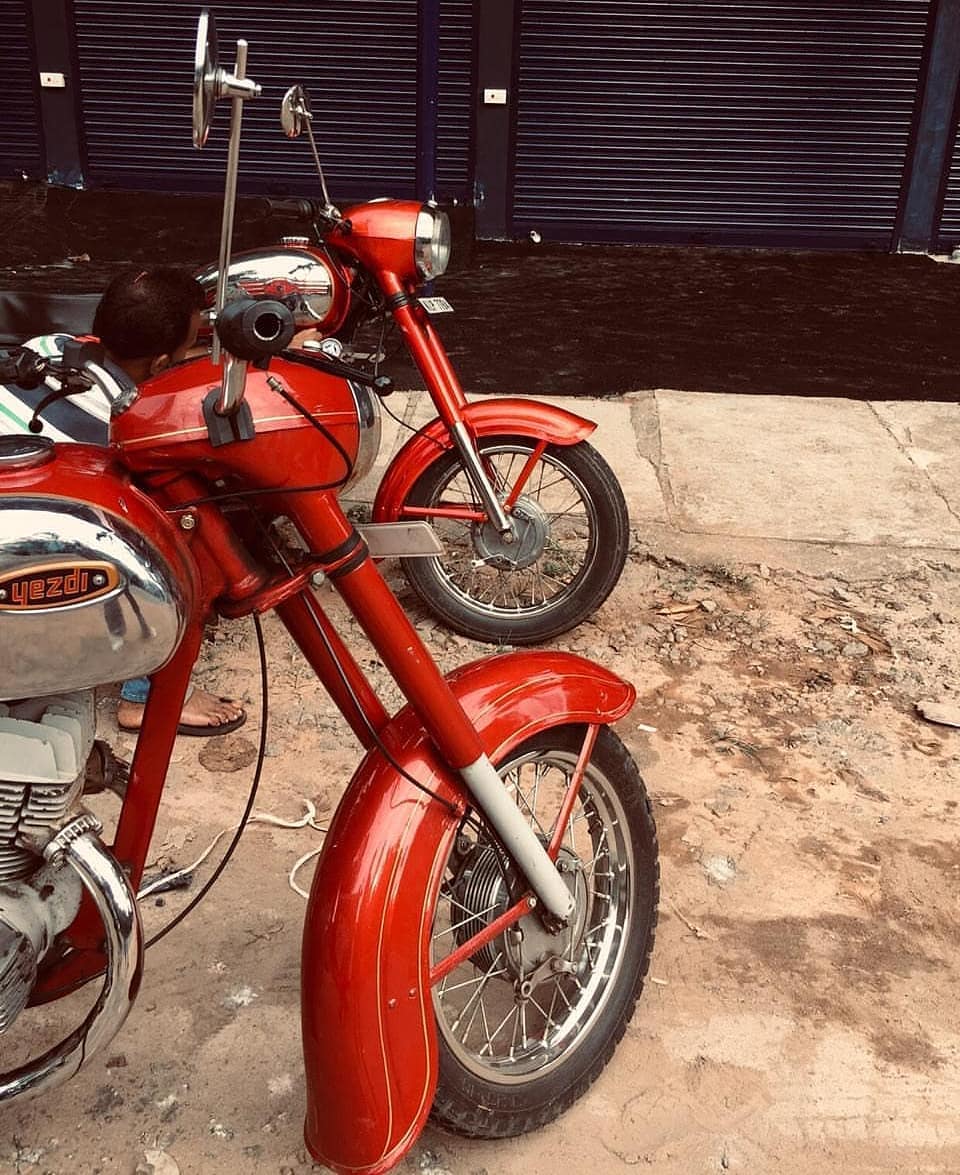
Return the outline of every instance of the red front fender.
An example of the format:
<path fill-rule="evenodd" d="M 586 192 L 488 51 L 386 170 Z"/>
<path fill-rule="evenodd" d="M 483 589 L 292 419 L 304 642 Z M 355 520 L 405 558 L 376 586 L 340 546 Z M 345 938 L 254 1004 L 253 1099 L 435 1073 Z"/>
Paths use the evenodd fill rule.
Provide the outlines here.
<path fill-rule="evenodd" d="M 302 1023 L 307 1089 L 306 1141 L 312 1156 L 337 1172 L 370 1175 L 391 1170 L 416 1141 L 429 1112 L 435 1091 L 437 1060 L 436 1030 L 429 986 L 429 937 L 444 866 L 458 823 L 457 815 L 416 788 L 375 749 L 364 758 L 338 807 L 314 876 L 304 930 L 302 970 Z M 634 687 L 595 664 L 568 653 L 534 652 L 486 658 L 455 671 L 448 680 L 496 763 L 512 746 L 549 727 L 572 723 L 612 723 L 628 712 L 635 698 Z M 415 715 L 407 706 L 395 716 L 383 734 L 395 762 L 459 809 L 463 803 L 459 781 L 438 761 Z"/>
<path fill-rule="evenodd" d="M 464 417 L 475 436 L 518 435 L 557 445 L 572 445 L 588 437 L 597 428 L 595 423 L 564 409 L 537 401 L 518 398 L 494 398 L 469 403 L 464 410 Z M 400 511 L 417 479 L 442 451 L 453 447 L 449 433 L 442 420 L 436 419 L 412 437 L 395 456 L 379 487 L 373 509 L 373 522 L 398 521 Z"/>

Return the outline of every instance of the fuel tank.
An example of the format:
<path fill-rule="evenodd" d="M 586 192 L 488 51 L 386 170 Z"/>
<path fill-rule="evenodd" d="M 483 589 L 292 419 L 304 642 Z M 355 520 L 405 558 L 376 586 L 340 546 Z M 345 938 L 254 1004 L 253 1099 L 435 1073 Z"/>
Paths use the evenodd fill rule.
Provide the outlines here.
<path fill-rule="evenodd" d="M 322 486 L 341 491 L 365 476 L 372 467 L 380 445 L 381 421 L 379 398 L 368 388 L 325 371 L 324 361 L 294 349 L 271 359 L 267 371 L 250 366 L 245 382 L 244 411 L 250 415 L 247 435 L 213 440 L 203 406 L 217 397 L 223 371 L 202 356 L 168 369 L 139 385 L 138 399 L 111 423 L 111 439 L 127 465 L 138 474 L 167 469 L 198 471 L 210 483 L 222 479 L 234 489 Z"/>
<path fill-rule="evenodd" d="M 57 445 L 44 437 L 0 437 L 0 701 L 61 693 L 150 674 L 164 665 L 178 647 L 197 594 L 197 572 L 172 523 L 129 479 L 103 448 L 78 444 Z"/>

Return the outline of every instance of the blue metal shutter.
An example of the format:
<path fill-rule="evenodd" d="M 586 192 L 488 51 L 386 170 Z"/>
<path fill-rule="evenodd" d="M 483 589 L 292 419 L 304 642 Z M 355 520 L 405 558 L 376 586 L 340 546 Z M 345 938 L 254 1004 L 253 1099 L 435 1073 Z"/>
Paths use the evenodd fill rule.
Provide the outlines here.
<path fill-rule="evenodd" d="M 872 245 L 891 246 L 929 8 L 929 0 L 671 0 L 600 0 L 576 5 L 556 0 L 522 0 L 515 176 L 514 229 L 518 234 L 534 228 L 553 238 L 594 240 L 700 241 L 725 243 Z"/>
<path fill-rule="evenodd" d="M 947 186 L 945 202 L 940 226 L 938 246 L 945 251 L 960 247 L 960 133 L 957 134 Z"/>
<path fill-rule="evenodd" d="M 46 177 L 39 100 L 39 81 L 33 43 L 32 29 L 26 0 L 6 0 L 0 22 L 0 59 L 3 63 L 3 116 L 0 120 L 0 178 L 6 179 L 23 175 L 31 178 Z"/>
<path fill-rule="evenodd" d="M 471 185 L 472 100 L 473 94 L 473 0 L 440 0 L 437 141 L 437 189 L 439 197 L 463 199 L 469 197 Z"/>
<path fill-rule="evenodd" d="M 287 86 L 301 81 L 309 88 L 315 117 L 314 128 L 332 195 L 339 200 L 377 195 L 412 196 L 415 188 L 418 30 L 416 0 L 352 0 L 349 4 L 300 0 L 264 4 L 263 0 L 232 0 L 229 5 L 211 5 L 216 17 L 221 63 L 232 71 L 238 36 L 250 42 L 248 73 L 263 86 L 263 96 L 245 103 L 240 175 L 242 191 L 281 194 L 316 194 L 318 186 L 307 140 L 285 141 L 279 126 L 280 101 Z M 223 184 L 230 102 L 219 102 L 207 148 L 198 152 L 191 144 L 191 92 L 195 31 L 201 4 L 195 0 L 74 0 L 87 159 L 86 174 L 92 185 L 190 191 L 219 191 Z"/>

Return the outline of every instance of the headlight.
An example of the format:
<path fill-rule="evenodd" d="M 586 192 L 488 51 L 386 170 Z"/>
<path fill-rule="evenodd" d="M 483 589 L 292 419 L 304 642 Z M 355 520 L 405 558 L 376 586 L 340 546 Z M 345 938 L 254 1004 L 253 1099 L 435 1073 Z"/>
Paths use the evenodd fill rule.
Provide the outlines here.
<path fill-rule="evenodd" d="M 424 205 L 417 217 L 414 250 L 414 258 L 417 270 L 421 278 L 428 280 L 440 276 L 446 271 L 450 256 L 451 242 L 449 218 L 444 212 Z"/>

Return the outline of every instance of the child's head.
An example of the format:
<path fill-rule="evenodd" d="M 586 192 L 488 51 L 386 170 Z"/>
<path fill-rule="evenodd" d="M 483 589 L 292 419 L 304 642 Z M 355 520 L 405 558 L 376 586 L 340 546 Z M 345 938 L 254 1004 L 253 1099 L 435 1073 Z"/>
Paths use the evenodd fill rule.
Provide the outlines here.
<path fill-rule="evenodd" d="M 177 267 L 160 266 L 146 269 L 129 269 L 116 276 L 107 287 L 95 313 L 93 331 L 99 337 L 111 359 L 137 380 L 141 380 L 184 358 L 196 340 L 202 310 L 205 304 L 202 290 L 195 278 Z"/>

